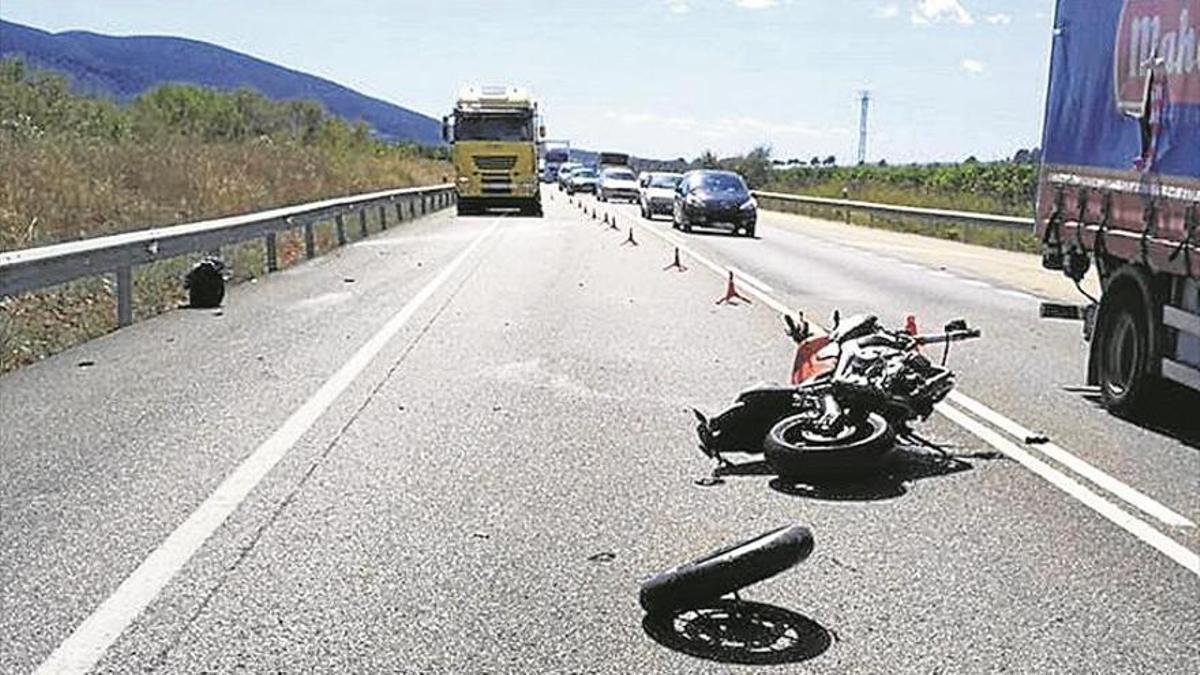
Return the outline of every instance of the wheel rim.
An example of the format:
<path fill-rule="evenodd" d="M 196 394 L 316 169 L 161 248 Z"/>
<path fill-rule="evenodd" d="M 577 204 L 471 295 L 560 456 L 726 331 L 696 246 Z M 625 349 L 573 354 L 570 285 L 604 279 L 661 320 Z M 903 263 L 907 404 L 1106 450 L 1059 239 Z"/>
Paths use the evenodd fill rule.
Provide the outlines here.
<path fill-rule="evenodd" d="M 832 435 L 823 432 L 819 430 L 809 428 L 803 423 L 798 423 L 784 430 L 783 440 L 789 444 L 798 447 L 827 447 L 842 446 L 859 441 L 867 437 L 872 433 L 873 427 L 867 420 L 857 424 L 844 427 L 838 432 Z"/>
<path fill-rule="evenodd" d="M 1118 396 L 1124 395 L 1131 387 L 1137 368 L 1137 363 L 1140 356 L 1140 347 L 1136 323 L 1128 312 L 1122 312 L 1115 320 L 1111 336 L 1108 341 L 1107 352 L 1106 382 L 1111 391 Z"/>

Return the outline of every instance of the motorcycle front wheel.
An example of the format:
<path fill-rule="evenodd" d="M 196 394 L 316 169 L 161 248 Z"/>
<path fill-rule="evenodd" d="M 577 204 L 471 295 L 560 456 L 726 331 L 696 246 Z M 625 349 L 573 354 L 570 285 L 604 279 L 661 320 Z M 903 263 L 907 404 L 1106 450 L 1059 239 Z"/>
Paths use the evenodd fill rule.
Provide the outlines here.
<path fill-rule="evenodd" d="M 849 477 L 869 472 L 877 468 L 882 459 L 895 445 L 894 433 L 885 418 L 874 412 L 857 422 L 846 426 L 840 433 L 830 436 L 812 429 L 812 416 L 799 415 L 786 418 L 775 424 L 768 433 L 764 442 L 765 458 L 781 477 L 799 482 L 806 482 Z"/>

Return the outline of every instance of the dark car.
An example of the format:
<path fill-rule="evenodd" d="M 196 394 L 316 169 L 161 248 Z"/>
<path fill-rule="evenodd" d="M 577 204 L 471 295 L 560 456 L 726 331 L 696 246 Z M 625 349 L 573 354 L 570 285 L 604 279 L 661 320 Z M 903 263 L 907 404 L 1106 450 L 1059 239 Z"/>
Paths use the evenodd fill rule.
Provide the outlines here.
<path fill-rule="evenodd" d="M 757 216 L 757 205 L 741 177 L 732 171 L 696 170 L 685 173 L 676 190 L 673 205 L 674 227 L 690 233 L 695 226 L 719 228 L 753 237 L 755 233 Z"/>

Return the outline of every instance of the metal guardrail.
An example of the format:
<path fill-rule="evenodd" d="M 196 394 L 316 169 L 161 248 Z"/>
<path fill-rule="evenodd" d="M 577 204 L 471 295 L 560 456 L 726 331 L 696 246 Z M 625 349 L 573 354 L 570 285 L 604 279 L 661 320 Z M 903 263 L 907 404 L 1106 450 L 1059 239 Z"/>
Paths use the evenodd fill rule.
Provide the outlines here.
<path fill-rule="evenodd" d="M 754 196 L 761 199 L 771 199 L 790 202 L 846 209 L 848 215 L 851 210 L 876 214 L 895 215 L 961 223 L 1018 229 L 1032 230 L 1036 222 L 1031 218 L 997 215 L 973 212 L 945 210 L 884 204 L 851 200 L 814 197 L 785 193 L 753 191 Z"/>
<path fill-rule="evenodd" d="M 118 326 L 130 325 L 133 315 L 132 270 L 134 266 L 199 252 L 219 254 L 220 247 L 258 238 L 265 239 L 267 272 L 277 271 L 276 232 L 303 228 L 305 254 L 308 259 L 315 256 L 314 224 L 334 220 L 337 245 L 347 244 L 346 217 L 357 213 L 360 235 L 368 236 L 368 211 L 377 208 L 382 230 L 387 228 L 389 210 L 394 210 L 396 222 L 414 218 L 454 203 L 453 184 L 442 184 L 433 186 L 382 191 L 291 206 L 243 215 L 144 230 L 0 253 L 0 297 L 36 290 L 86 277 L 114 274 L 116 283 Z"/>

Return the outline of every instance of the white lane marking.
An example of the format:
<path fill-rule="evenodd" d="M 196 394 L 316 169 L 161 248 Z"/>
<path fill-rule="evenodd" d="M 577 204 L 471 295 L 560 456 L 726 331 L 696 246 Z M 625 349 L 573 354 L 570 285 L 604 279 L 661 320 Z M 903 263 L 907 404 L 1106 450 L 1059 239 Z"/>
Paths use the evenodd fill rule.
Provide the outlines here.
<path fill-rule="evenodd" d="M 773 288 L 764 282 L 754 276 L 749 274 L 738 268 L 730 266 L 728 269 L 734 273 L 737 278 L 741 278 L 751 285 L 765 292 L 773 292 Z"/>
<path fill-rule="evenodd" d="M 983 288 L 993 288 L 992 284 L 987 282 L 975 279 L 968 279 L 964 278 L 960 280 L 965 284 L 976 287 Z"/>
<path fill-rule="evenodd" d="M 1054 443 L 1045 443 L 1030 446 L 1035 450 L 1049 457 L 1132 506 L 1168 525 L 1178 527 L 1194 527 L 1195 523 L 1141 492 L 1078 457 Z M 949 396 L 950 400 L 1008 434 L 1018 439 L 1025 439 L 1032 435 L 1031 431 L 980 402 L 954 390 Z"/>
<path fill-rule="evenodd" d="M 1081 502 L 1104 517 L 1162 553 L 1195 574 L 1200 575 L 1200 557 L 1142 520 L 1128 513 L 1089 490 L 1072 478 L 1034 457 L 981 423 L 943 402 L 936 407 L 937 411 L 966 430 Z M 679 248 L 684 253 L 723 276 L 728 275 L 728 269 L 697 253 L 672 236 L 653 228 L 648 228 L 651 233 Z M 769 306 L 784 314 L 791 313 L 786 305 L 750 286 L 746 290 Z M 1005 289 L 999 292 L 1019 293 L 1024 296 L 1035 299 L 1027 294 Z M 814 332 L 823 328 L 813 323 Z"/>
<path fill-rule="evenodd" d="M 1011 289 L 997 289 L 998 293 L 1019 299 L 1027 301 L 1039 303 L 1041 302 L 1040 298 L 1028 293 L 1022 291 Z"/>
<path fill-rule="evenodd" d="M 944 402 L 935 406 L 938 412 L 1037 475 L 1084 504 L 1108 520 L 1144 542 L 1194 574 L 1200 576 L 1200 556 L 1165 535 L 1146 522 L 1127 512 L 1088 489 L 1074 479 L 1033 456 L 1004 437 L 956 408 Z"/>
<path fill-rule="evenodd" d="M 145 559 L 96 610 L 81 623 L 36 670 L 37 674 L 64 673 L 85 673 L 92 669 L 108 649 L 151 602 L 315 422 L 480 244 L 496 230 L 502 219 L 498 218 L 397 312 L 267 439 L 232 471 L 211 495 L 152 552 Z"/>

